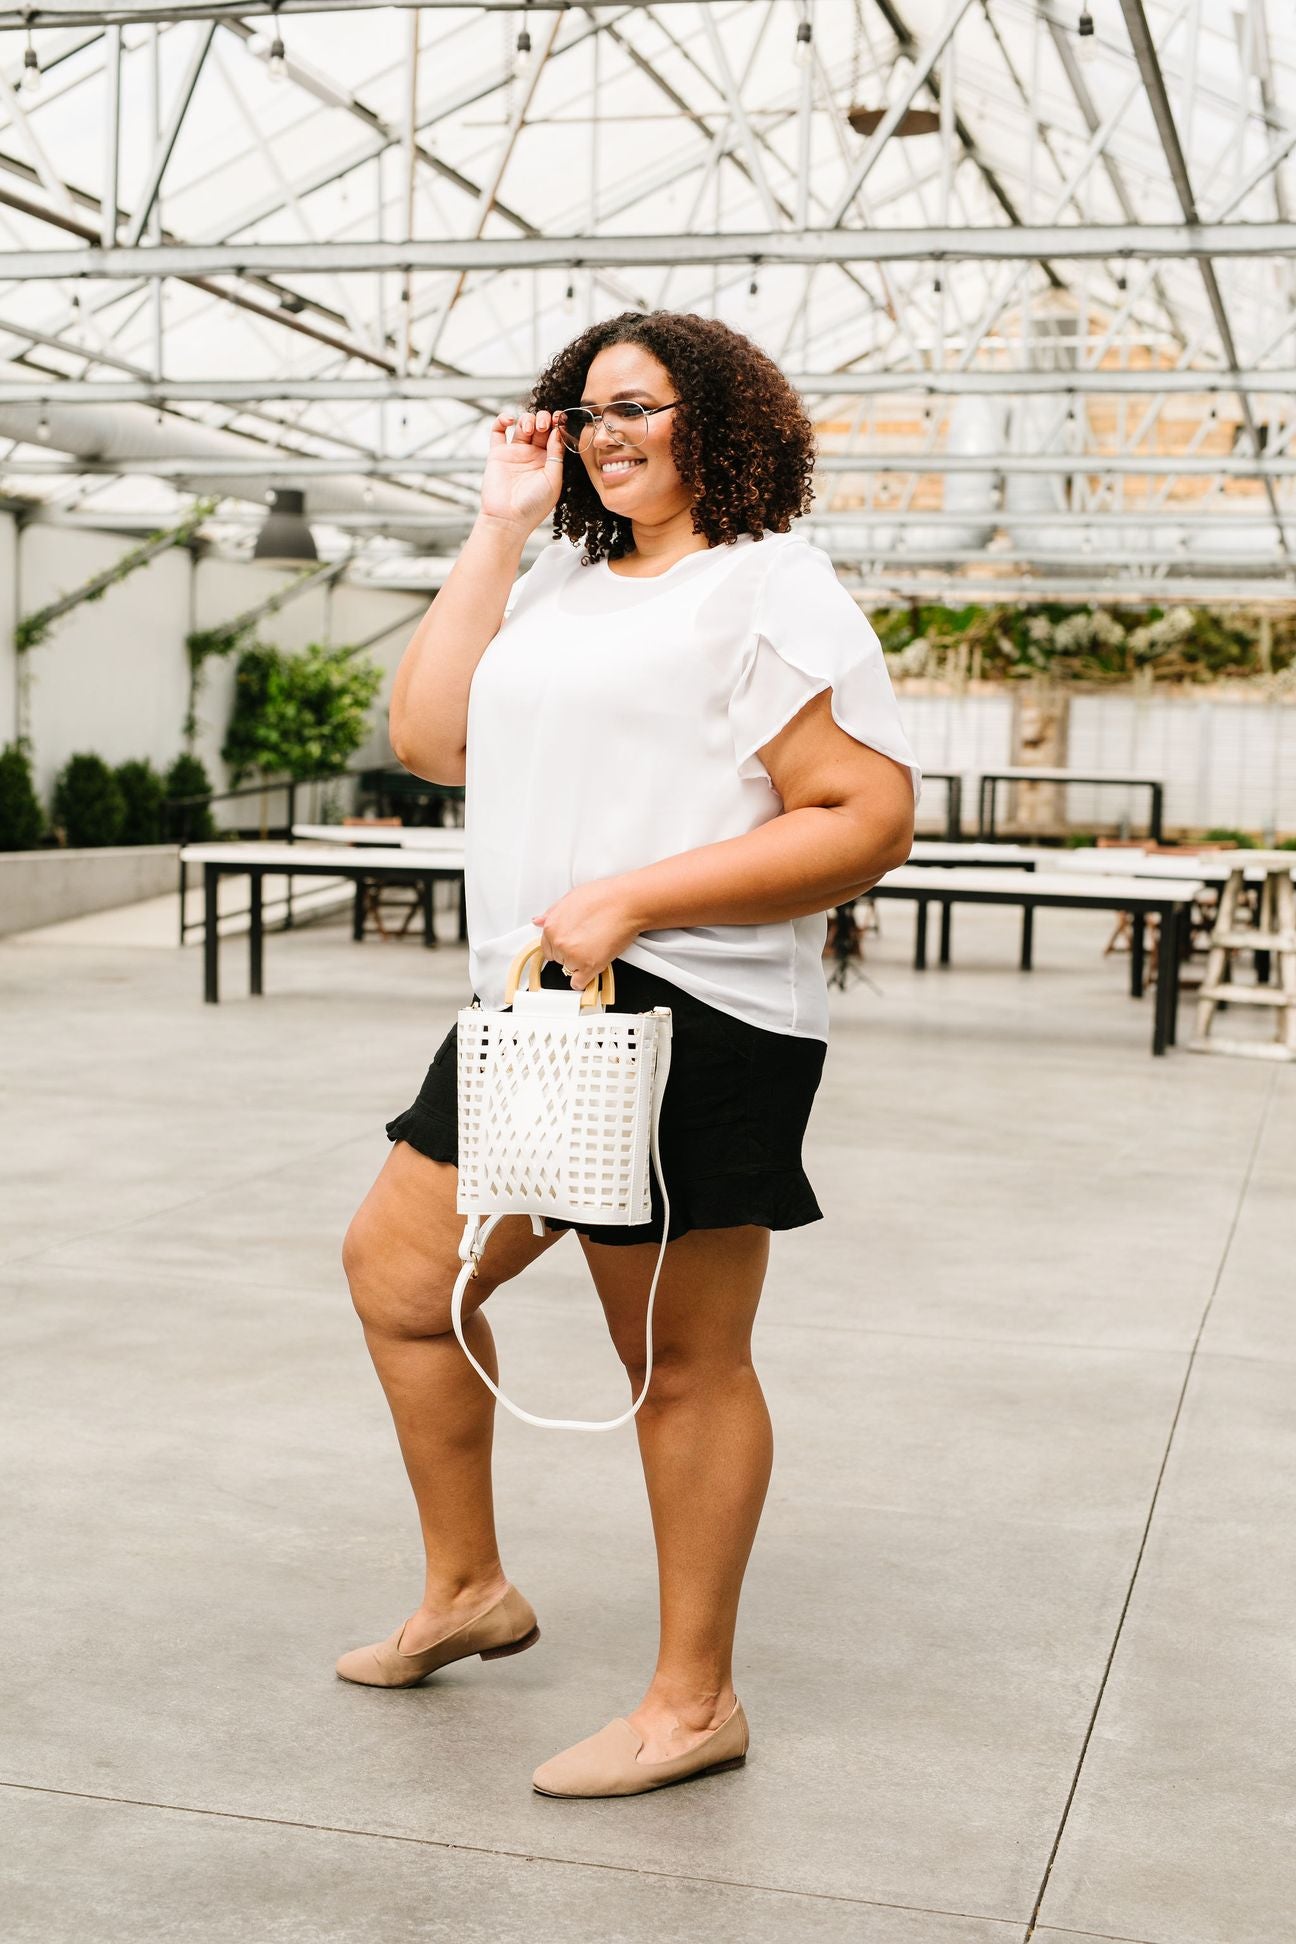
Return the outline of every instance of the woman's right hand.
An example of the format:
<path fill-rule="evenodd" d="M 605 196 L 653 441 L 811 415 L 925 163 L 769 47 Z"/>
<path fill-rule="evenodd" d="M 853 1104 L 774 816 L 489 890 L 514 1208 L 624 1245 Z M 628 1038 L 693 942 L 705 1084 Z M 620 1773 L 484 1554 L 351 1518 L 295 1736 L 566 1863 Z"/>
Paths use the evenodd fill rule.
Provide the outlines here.
<path fill-rule="evenodd" d="M 564 448 L 559 431 L 560 413 L 503 410 L 493 421 L 481 492 L 481 515 L 489 520 L 517 527 L 526 536 L 556 507 L 563 483 Z M 517 421 L 512 441 L 506 437 L 508 426 Z"/>

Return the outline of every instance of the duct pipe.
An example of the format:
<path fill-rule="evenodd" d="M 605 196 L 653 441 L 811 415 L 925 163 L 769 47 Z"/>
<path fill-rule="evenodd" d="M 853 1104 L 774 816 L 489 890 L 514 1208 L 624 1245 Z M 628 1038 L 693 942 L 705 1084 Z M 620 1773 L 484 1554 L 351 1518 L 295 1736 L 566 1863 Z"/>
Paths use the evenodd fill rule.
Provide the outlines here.
<path fill-rule="evenodd" d="M 203 474 L 200 463 L 185 479 L 185 488 L 200 496 L 235 497 L 264 505 L 266 493 L 284 481 L 273 460 L 254 440 L 191 420 L 159 422 L 152 408 L 136 406 L 60 406 L 55 385 L 50 396 L 27 405 L 0 405 L 0 436 L 74 457 L 93 459 L 104 453 L 141 462 L 174 456 L 265 458 L 265 472 L 231 478 Z M 417 524 L 402 529 L 399 517 L 404 511 L 422 521 L 430 511 L 454 511 L 454 502 L 383 481 L 341 473 L 311 478 L 307 490 L 307 517 L 327 521 L 331 513 L 352 513 L 363 503 L 389 517 L 383 533 L 420 549 L 427 544 L 426 528 Z M 49 428 L 48 441 L 38 437 L 38 423 L 43 416 Z M 474 509 L 465 506 L 465 520 L 470 524 Z M 362 499 L 367 488 L 372 498 Z"/>

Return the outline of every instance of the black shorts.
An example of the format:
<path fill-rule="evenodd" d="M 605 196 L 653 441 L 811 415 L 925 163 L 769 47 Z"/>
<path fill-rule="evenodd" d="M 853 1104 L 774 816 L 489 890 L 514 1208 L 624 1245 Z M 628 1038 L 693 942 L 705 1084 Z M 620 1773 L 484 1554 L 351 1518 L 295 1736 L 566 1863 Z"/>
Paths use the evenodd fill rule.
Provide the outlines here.
<path fill-rule="evenodd" d="M 670 1198 L 670 1240 L 693 1229 L 757 1225 L 775 1229 L 793 1228 L 823 1218 L 802 1164 L 801 1144 L 827 1050 L 823 1041 L 760 1029 L 710 1006 L 651 972 L 616 959 L 614 1011 L 642 1011 L 669 1004 L 673 1014 L 671 1067 L 661 1107 L 660 1152 Z M 457 1164 L 457 1023 L 439 1046 L 414 1103 L 385 1127 L 390 1141 L 404 1140 L 430 1158 Z M 625 1245 L 661 1240 L 662 1200 L 654 1168 L 650 1170 L 653 1219 L 640 1225 L 604 1226 L 545 1219 L 549 1229 L 576 1228 L 598 1243 Z M 556 962 L 542 967 L 542 986 L 570 987 Z"/>

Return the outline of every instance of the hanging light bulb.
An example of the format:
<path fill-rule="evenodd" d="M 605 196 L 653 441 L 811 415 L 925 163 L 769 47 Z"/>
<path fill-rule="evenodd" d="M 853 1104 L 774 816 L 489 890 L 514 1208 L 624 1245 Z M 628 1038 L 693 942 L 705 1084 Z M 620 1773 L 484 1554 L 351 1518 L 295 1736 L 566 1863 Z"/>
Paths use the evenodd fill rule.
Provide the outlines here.
<path fill-rule="evenodd" d="M 277 3 L 272 10 L 275 17 L 275 30 L 267 61 L 267 69 L 270 79 L 276 83 L 281 82 L 286 78 L 286 51 L 280 32 L 277 18 L 278 8 Z"/>
<path fill-rule="evenodd" d="M 563 302 L 563 308 L 565 312 L 570 313 L 575 309 L 575 294 L 573 282 L 569 281 L 566 285 Z"/>
<path fill-rule="evenodd" d="M 31 36 L 31 30 L 28 26 L 26 48 L 24 53 L 23 70 L 20 86 L 27 94 L 34 96 L 40 94 L 42 82 L 42 74 Z"/>
<path fill-rule="evenodd" d="M 374 490 L 372 484 L 366 483 L 363 489 L 362 497 L 365 505 L 370 507 L 374 502 Z"/>
<path fill-rule="evenodd" d="M 757 305 L 759 295 L 757 278 L 754 271 L 747 292 L 747 305 L 750 310 L 754 310 Z"/>
<path fill-rule="evenodd" d="M 813 61 L 813 29 L 809 17 L 804 17 L 798 22 L 795 38 L 793 60 L 798 69 L 804 69 L 810 67 Z"/>
<path fill-rule="evenodd" d="M 527 28 L 524 24 L 518 34 L 512 68 L 514 77 L 519 80 L 524 79 L 529 70 L 531 60 L 532 46 L 531 38 Z"/>
<path fill-rule="evenodd" d="M 51 437 L 51 429 L 47 418 L 43 409 L 37 428 L 37 439 L 47 443 Z"/>
<path fill-rule="evenodd" d="M 1080 12 L 1077 29 L 1079 58 L 1087 64 L 1094 59 L 1098 50 L 1093 17 L 1088 6 L 1083 5 Z"/>

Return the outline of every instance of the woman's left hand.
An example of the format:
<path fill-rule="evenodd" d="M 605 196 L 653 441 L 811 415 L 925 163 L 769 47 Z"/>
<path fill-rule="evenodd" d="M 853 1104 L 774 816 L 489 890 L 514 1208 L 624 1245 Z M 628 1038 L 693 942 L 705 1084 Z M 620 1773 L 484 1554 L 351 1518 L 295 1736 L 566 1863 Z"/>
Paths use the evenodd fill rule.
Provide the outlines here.
<path fill-rule="evenodd" d="M 632 911 L 624 878 L 611 877 L 576 887 L 531 920 L 541 927 L 544 957 L 553 960 L 570 973 L 571 987 L 579 992 L 595 982 L 599 973 L 637 936 L 641 928 L 639 916 Z"/>

